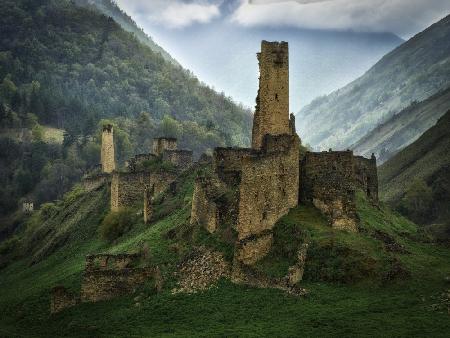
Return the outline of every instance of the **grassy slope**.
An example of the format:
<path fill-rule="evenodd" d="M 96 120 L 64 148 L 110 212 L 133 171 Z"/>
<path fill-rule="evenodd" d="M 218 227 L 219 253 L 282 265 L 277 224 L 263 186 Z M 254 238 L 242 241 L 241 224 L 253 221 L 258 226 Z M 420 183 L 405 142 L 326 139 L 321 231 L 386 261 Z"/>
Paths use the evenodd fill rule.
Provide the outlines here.
<path fill-rule="evenodd" d="M 311 292 L 307 298 L 295 298 L 273 289 L 257 289 L 234 285 L 223 280 L 218 287 L 195 295 L 171 295 L 168 290 L 156 295 L 151 293 L 136 307 L 132 295 L 106 302 L 83 304 L 54 316 L 49 315 L 49 291 L 55 284 L 63 284 L 75 291 L 79 291 L 84 255 L 90 252 L 135 250 L 144 243 L 148 243 L 154 261 L 160 263 L 173 263 L 177 259 L 170 248 L 176 241 L 166 239 L 166 231 L 184 225 L 189 215 L 190 199 L 195 171 L 183 177 L 176 197 L 166 196 L 157 208 L 157 212 L 171 214 L 148 227 L 138 223 L 134 230 L 116 243 L 109 245 L 96 238 L 97 225 L 107 207 L 107 191 L 103 190 L 88 194 L 78 193 L 60 203 L 60 212 L 49 219 L 43 227 L 56 227 L 56 231 L 47 238 L 35 243 L 39 246 L 63 231 L 70 229 L 70 240 L 35 265 L 29 266 L 30 257 L 14 262 L 0 273 L 0 305 L 2 312 L 0 323 L 0 336 L 106 336 L 110 337 L 137 336 L 298 336 L 444 336 L 450 329 L 450 324 L 446 310 L 431 311 L 430 307 L 445 287 L 444 277 L 450 275 L 450 253 L 447 249 L 407 239 L 417 236 L 415 225 L 383 208 L 379 210 L 371 206 L 360 196 L 358 203 L 362 222 L 360 235 L 332 231 L 314 208 L 299 205 L 276 225 L 283 232 L 286 226 L 297 227 L 302 231 L 308 231 L 311 242 L 309 259 L 313 268 L 306 271 L 304 286 Z M 372 257 L 380 261 L 395 254 L 385 252 L 381 243 L 369 235 L 376 229 L 389 233 L 411 253 L 395 255 L 412 274 L 411 278 L 388 282 L 360 277 L 359 282 L 343 283 L 320 280 L 316 262 L 320 262 L 320 247 L 331 240 L 337 247 L 352 248 L 356 254 L 353 263 L 358 263 L 358 258 Z M 337 263 L 326 266 L 331 277 L 339 273 L 339 256 L 333 253 L 323 259 Z M 31 246 L 31 256 L 38 251 Z"/>
<path fill-rule="evenodd" d="M 342 88 L 326 96 L 318 98 L 299 112 L 297 120 L 302 122 L 298 125 L 299 133 L 305 141 L 315 147 L 323 149 L 349 147 L 381 123 L 387 120 L 395 113 L 407 107 L 414 101 L 422 101 L 439 91 L 447 88 L 450 83 L 449 71 L 450 67 L 450 15 L 443 19 L 412 38 L 385 56 L 367 72 L 361 77 Z"/>
<path fill-rule="evenodd" d="M 420 103 L 413 104 L 399 113 L 395 115 L 384 123 L 380 125 L 361 139 L 351 147 L 356 153 L 369 157 L 371 153 L 375 153 L 379 163 L 383 163 L 400 150 L 417 140 L 423 133 L 434 125 L 440 117 L 444 115 L 450 108 L 450 88 L 447 89 L 435 95 Z"/>
<path fill-rule="evenodd" d="M 439 185 L 442 190 L 448 189 L 450 161 L 450 154 L 448 150 L 450 149 L 450 110 L 431 128 L 426 132 L 416 141 L 401 151 L 380 167 L 379 174 L 380 179 L 381 195 L 384 200 L 388 202 L 395 202 L 402 198 L 404 192 L 413 179 L 418 178 L 422 179 L 430 186 Z M 439 203 L 449 201 L 445 193 L 440 199 Z M 441 211 L 445 209 L 445 205 L 442 206 Z"/>

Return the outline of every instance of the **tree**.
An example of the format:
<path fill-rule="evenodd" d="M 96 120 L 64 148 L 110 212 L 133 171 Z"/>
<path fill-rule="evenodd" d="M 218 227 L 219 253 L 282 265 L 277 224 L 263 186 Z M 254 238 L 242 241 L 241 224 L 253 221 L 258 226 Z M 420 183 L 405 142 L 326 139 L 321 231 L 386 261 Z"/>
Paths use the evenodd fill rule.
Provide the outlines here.
<path fill-rule="evenodd" d="M 400 203 L 400 211 L 410 218 L 415 222 L 423 224 L 427 223 L 431 216 L 432 210 L 433 196 L 432 189 L 427 185 L 425 181 L 417 178 L 412 181 Z"/>

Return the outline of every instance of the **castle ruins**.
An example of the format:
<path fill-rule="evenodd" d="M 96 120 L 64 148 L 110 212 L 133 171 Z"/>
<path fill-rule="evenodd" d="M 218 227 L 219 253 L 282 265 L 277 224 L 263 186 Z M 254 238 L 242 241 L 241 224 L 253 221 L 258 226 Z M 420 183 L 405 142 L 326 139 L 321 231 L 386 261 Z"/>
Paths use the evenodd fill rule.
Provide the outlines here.
<path fill-rule="evenodd" d="M 262 41 L 261 52 L 257 54 L 260 71 L 260 78 L 253 124 L 251 148 L 215 148 L 211 162 L 205 154 L 197 163 L 212 166 L 212 171 L 206 170 L 196 178 L 192 200 L 190 222 L 191 227 L 200 226 L 213 235 L 224 230 L 230 230 L 234 244 L 234 253 L 229 276 L 234 282 L 267 287 L 276 287 L 298 295 L 304 292 L 295 286 L 302 279 L 308 247 L 308 243 L 302 243 L 298 249 L 297 262 L 289 268 L 285 277 L 275 280 L 254 273 L 252 267 L 270 252 L 273 242 L 273 229 L 278 220 L 299 204 L 312 204 L 327 218 L 334 229 L 354 232 L 358 231 L 358 216 L 356 210 L 357 191 L 362 191 L 374 204 L 378 203 L 378 184 L 376 159 L 374 155 L 369 159 L 354 155 L 350 150 L 340 151 L 308 152 L 300 156 L 301 141 L 296 133 L 294 115 L 289 113 L 289 55 L 287 42 L 272 42 Z M 154 139 L 151 153 L 136 155 L 127 162 L 125 171 L 116 170 L 114 156 L 113 127 L 107 124 L 103 129 L 102 138 L 101 173 L 87 175 L 82 181 L 87 190 L 94 190 L 109 182 L 111 210 L 116 211 L 124 207 L 137 206 L 143 209 L 144 223 L 150 223 L 153 211 L 152 202 L 156 195 L 167 190 L 180 174 L 192 166 L 192 152 L 187 150 L 177 150 L 177 139 L 164 137 Z M 160 286 L 162 282 L 158 267 L 133 267 L 132 263 L 139 259 L 138 255 L 121 254 L 117 255 L 102 254 L 87 256 L 80 297 L 76 297 L 61 286 L 53 289 L 51 307 L 53 313 L 76 304 L 80 301 L 98 301 L 129 292 L 152 276 Z M 198 256 L 201 262 L 207 257 L 218 272 L 217 278 L 228 275 L 228 263 L 223 261 L 222 256 L 204 252 Z M 203 273 L 203 269 L 197 269 L 195 261 L 185 263 L 184 270 L 195 272 L 193 277 Z M 171 168 L 151 165 L 156 162 L 170 164 Z M 188 277 L 185 282 L 189 284 L 193 281 Z"/>
<path fill-rule="evenodd" d="M 272 230 L 276 222 L 292 208 L 301 203 L 311 203 L 321 211 L 329 220 L 333 228 L 356 232 L 358 228 L 358 218 L 356 212 L 356 190 L 361 189 L 375 204 L 378 200 L 378 183 L 375 157 L 368 159 L 353 155 L 352 151 L 307 152 L 301 159 L 299 154 L 300 140 L 296 133 L 294 116 L 289 114 L 289 67 L 288 46 L 287 42 L 272 42 L 262 41 L 261 52 L 257 54 L 259 62 L 260 77 L 252 135 L 252 148 L 216 148 L 213 157 L 213 174 L 196 178 L 191 215 L 191 224 L 199 224 L 211 233 L 215 232 L 219 226 L 228 226 L 235 230 L 237 234 L 233 267 L 235 279 L 242 279 L 242 268 L 251 266 L 264 257 L 270 250 L 273 239 Z"/>

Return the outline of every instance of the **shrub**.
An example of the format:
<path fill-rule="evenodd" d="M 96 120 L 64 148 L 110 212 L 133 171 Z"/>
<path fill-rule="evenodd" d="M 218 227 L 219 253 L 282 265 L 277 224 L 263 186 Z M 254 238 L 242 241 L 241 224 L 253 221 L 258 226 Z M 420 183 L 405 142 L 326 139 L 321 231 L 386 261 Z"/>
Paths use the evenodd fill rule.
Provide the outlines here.
<path fill-rule="evenodd" d="M 125 208 L 115 212 L 110 212 L 103 220 L 101 224 L 99 229 L 100 237 L 105 240 L 109 241 L 113 241 L 120 237 L 132 229 L 133 225 L 137 222 L 137 216 L 131 209 Z"/>

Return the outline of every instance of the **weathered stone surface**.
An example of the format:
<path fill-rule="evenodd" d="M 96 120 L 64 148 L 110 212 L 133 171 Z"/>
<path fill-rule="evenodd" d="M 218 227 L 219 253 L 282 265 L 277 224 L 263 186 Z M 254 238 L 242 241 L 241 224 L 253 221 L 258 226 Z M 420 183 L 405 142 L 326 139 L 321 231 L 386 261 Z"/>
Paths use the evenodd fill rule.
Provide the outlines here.
<path fill-rule="evenodd" d="M 253 237 L 238 243 L 236 246 L 235 255 L 237 259 L 241 262 L 246 265 L 253 265 L 270 251 L 273 241 L 273 235 L 270 231 L 269 233 L 263 234 L 257 237 Z"/>
<path fill-rule="evenodd" d="M 173 289 L 171 293 L 177 293 L 181 292 L 188 293 L 193 293 L 208 289 L 214 285 L 220 278 L 227 278 L 230 274 L 230 268 L 228 264 L 221 253 L 208 250 L 204 248 L 200 248 L 195 252 L 185 261 L 180 264 L 177 274 L 179 279 L 177 288 Z"/>
<path fill-rule="evenodd" d="M 308 243 L 304 243 L 299 250 L 297 256 L 297 263 L 289 268 L 287 279 L 289 285 L 293 286 L 295 285 L 302 280 L 305 268 L 308 247 Z"/>
<path fill-rule="evenodd" d="M 217 206 L 212 197 L 208 192 L 208 187 L 212 187 L 212 180 L 207 179 L 200 177 L 198 177 L 195 182 L 194 192 L 193 194 L 190 224 L 198 224 L 204 227 L 208 232 L 213 233 L 216 231 L 218 224 L 218 214 Z"/>
<path fill-rule="evenodd" d="M 125 268 L 118 270 L 101 270 L 85 271 L 82 281 L 81 290 L 81 302 L 95 302 L 110 299 L 122 295 L 134 292 L 135 288 L 143 283 L 156 273 L 154 268 Z"/>
<path fill-rule="evenodd" d="M 359 188 L 363 190 L 373 202 L 378 203 L 378 184 L 376 162 L 376 158 L 367 159 L 357 156 L 353 156 L 353 151 L 333 151 L 315 153 L 308 151 L 302 160 L 300 167 L 301 172 L 300 197 L 300 202 L 310 202 L 330 219 L 332 226 L 337 229 L 353 231 L 357 231 L 358 218 L 356 213 L 355 194 L 356 189 Z"/>
<path fill-rule="evenodd" d="M 140 154 L 136 155 L 128 160 L 126 163 L 127 168 L 132 172 L 141 171 L 142 171 L 144 163 L 148 161 L 156 160 L 158 158 L 157 155 L 148 153 L 149 154 Z"/>
<path fill-rule="evenodd" d="M 259 63 L 260 76 L 259 87 L 253 124 L 252 139 L 252 148 L 259 149 L 262 147 L 264 136 L 268 134 L 273 135 L 290 134 L 289 113 L 289 63 L 288 42 L 274 42 L 262 41 L 261 46 L 261 52 L 257 54 Z"/>
<path fill-rule="evenodd" d="M 99 173 L 99 174 L 83 177 L 81 181 L 83 188 L 87 191 L 93 191 L 98 189 L 108 183 L 109 183 L 111 177 L 110 174 L 103 173 Z"/>
<path fill-rule="evenodd" d="M 109 124 L 103 126 L 102 137 L 101 157 L 102 171 L 106 173 L 111 173 L 115 168 L 115 154 L 114 150 L 113 131 L 113 126 Z"/>
<path fill-rule="evenodd" d="M 253 235 L 257 235 L 272 228 L 281 217 L 288 213 L 289 209 L 296 206 L 298 202 L 299 172 L 299 141 L 297 137 L 292 135 L 281 135 L 277 136 L 267 135 L 264 140 L 263 148 L 258 154 L 245 157 L 242 162 L 241 182 L 239 188 L 239 210 L 236 228 L 240 240 Z"/>
<path fill-rule="evenodd" d="M 147 184 L 144 189 L 144 202 L 143 209 L 144 223 L 147 224 L 149 223 L 153 213 L 152 198 L 154 194 L 154 187 L 149 187 Z"/>
<path fill-rule="evenodd" d="M 193 152 L 189 150 L 164 150 L 162 155 L 163 161 L 166 161 L 171 163 L 177 168 L 181 170 L 185 170 L 191 167 L 193 163 Z"/>
<path fill-rule="evenodd" d="M 358 187 L 363 190 L 373 203 L 378 203 L 378 180 L 376 159 L 373 153 L 372 158 L 368 159 L 361 156 L 354 156 L 354 170 L 357 188 Z"/>
<path fill-rule="evenodd" d="M 137 287 L 153 277 L 156 289 L 161 288 L 162 280 L 158 267 L 149 266 L 143 267 L 132 267 L 139 264 L 142 255 L 137 253 L 135 254 L 103 254 L 87 255 L 85 270 L 83 274 L 81 288 L 81 302 L 94 302 L 113 298 L 122 295 L 133 292 Z"/>
<path fill-rule="evenodd" d="M 177 148 L 177 140 L 176 138 L 166 137 L 159 137 L 161 138 L 157 138 L 153 139 L 153 144 L 152 148 L 153 154 L 157 155 L 158 156 L 162 156 L 164 151 L 167 150 L 176 150 Z"/>
<path fill-rule="evenodd" d="M 145 172 L 128 172 L 124 173 L 120 172 L 114 172 L 112 176 L 111 187 L 111 210 L 116 211 L 123 207 L 131 206 L 137 204 L 141 204 L 143 199 L 145 186 L 147 185 L 153 187 L 155 195 L 164 191 L 165 191 L 176 178 L 176 174 L 168 172 L 157 172 L 153 173 Z"/>
<path fill-rule="evenodd" d="M 52 314 L 57 313 L 67 308 L 75 306 L 79 301 L 77 297 L 66 289 L 65 287 L 61 286 L 57 286 L 52 289 L 51 294 L 51 300 L 50 311 Z"/>

